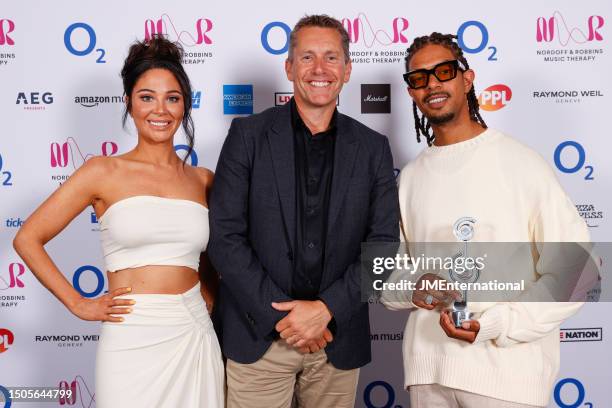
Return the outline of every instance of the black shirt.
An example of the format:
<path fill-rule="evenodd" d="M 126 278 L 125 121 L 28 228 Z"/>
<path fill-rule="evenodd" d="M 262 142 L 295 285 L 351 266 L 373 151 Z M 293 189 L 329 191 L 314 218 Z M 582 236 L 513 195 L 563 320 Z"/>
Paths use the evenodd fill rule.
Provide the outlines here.
<path fill-rule="evenodd" d="M 296 251 L 294 259 L 294 273 L 292 281 L 292 298 L 302 300 L 316 300 L 319 292 L 324 265 L 329 205 L 333 172 L 337 109 L 334 113 L 327 130 L 313 135 L 301 119 L 293 97 L 290 102 L 294 137 L 296 194 Z"/>

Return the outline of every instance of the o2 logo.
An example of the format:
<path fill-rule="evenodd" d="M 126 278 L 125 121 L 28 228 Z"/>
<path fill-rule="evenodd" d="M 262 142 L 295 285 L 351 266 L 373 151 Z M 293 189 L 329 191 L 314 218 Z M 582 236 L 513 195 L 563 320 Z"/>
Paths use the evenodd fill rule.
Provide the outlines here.
<path fill-rule="evenodd" d="M 5 403 L 3 408 L 10 408 L 12 404 L 11 400 L 11 396 L 8 390 L 4 387 L 0 385 L 0 396 L 1 394 Z"/>
<path fill-rule="evenodd" d="M 72 54 L 79 57 L 87 56 L 95 50 L 99 55 L 95 63 L 107 63 L 104 59 L 106 51 L 102 48 L 95 49 L 97 40 L 96 34 L 93 28 L 89 25 L 82 22 L 79 22 L 69 25 L 64 34 L 64 43 L 67 50 Z M 87 38 L 87 46 L 83 49 L 77 49 L 73 44 L 73 33 L 76 31 L 85 33 Z"/>
<path fill-rule="evenodd" d="M 14 40 L 8 35 L 14 31 L 15 25 L 13 21 L 8 19 L 0 19 L 0 45 L 6 45 L 11 46 L 15 45 Z"/>
<path fill-rule="evenodd" d="M 593 15 L 588 18 L 587 23 L 587 33 L 576 27 L 570 28 L 566 22 L 565 18 L 559 11 L 555 11 L 552 16 L 547 19 L 544 17 L 539 17 L 536 22 L 536 40 L 538 43 L 545 42 L 551 42 L 556 38 L 560 45 L 565 47 L 571 42 L 578 44 L 582 44 L 594 41 L 603 41 L 603 37 L 599 31 L 604 25 L 605 21 L 603 17 L 598 15 Z"/>
<path fill-rule="evenodd" d="M 594 180 L 593 174 L 594 170 L 593 166 L 589 165 L 585 166 L 586 158 L 586 154 L 585 150 L 581 144 L 575 141 L 566 141 L 559 144 L 556 148 L 553 156 L 556 167 L 563 173 L 572 174 L 584 169 L 586 170 L 586 174 L 584 178 L 586 181 Z M 576 163 L 571 164 L 566 160 L 562 160 L 562 154 L 568 150 L 573 150 L 577 155 Z"/>
<path fill-rule="evenodd" d="M 359 13 L 357 17 L 353 19 L 343 18 L 341 21 L 348 34 L 351 43 L 358 43 L 362 37 L 365 46 L 370 49 L 376 42 L 380 45 L 386 46 L 399 43 L 404 44 L 408 43 L 408 39 L 405 33 L 409 27 L 409 21 L 403 17 L 395 17 L 392 21 L 392 30 L 393 34 L 391 35 L 386 31 L 382 29 L 376 29 L 370 22 L 365 13 Z"/>
<path fill-rule="evenodd" d="M 12 176 L 12 172 L 10 171 L 3 171 L 3 161 L 1 153 L 0 155 L 0 182 L 0 186 L 11 186 L 13 185 L 11 181 Z"/>
<path fill-rule="evenodd" d="M 583 407 L 592 408 L 594 403 L 589 402 L 585 402 L 586 396 L 584 385 L 578 379 L 572 378 L 566 378 L 559 381 L 555 387 L 553 395 L 555 403 L 561 408 L 576 408 Z M 571 392 L 571 397 L 562 391 L 573 388 L 575 392 Z"/>
<path fill-rule="evenodd" d="M 73 276 L 73 286 L 77 291 L 82 296 L 86 298 L 92 298 L 97 296 L 104 291 L 105 281 L 104 275 L 101 270 L 94 266 L 90 265 L 85 265 L 78 268 L 75 272 Z M 87 291 L 82 288 L 81 284 L 81 280 L 84 274 L 86 276 L 91 276 L 92 274 L 96 281 L 96 287 L 91 291 Z"/>
<path fill-rule="evenodd" d="M 196 167 L 198 164 L 198 157 L 195 151 L 196 150 L 192 150 L 189 156 L 189 164 L 192 166 Z M 178 151 L 184 150 L 185 152 L 189 151 L 189 147 L 190 146 L 181 144 L 182 145 L 176 145 L 174 146 L 175 152 L 180 152 Z"/>
<path fill-rule="evenodd" d="M 89 386 L 83 377 L 79 375 L 77 375 L 74 380 L 63 380 L 59 382 L 58 388 L 60 392 L 59 403 L 61 406 L 65 405 L 74 406 L 79 400 L 82 407 L 92 407 L 95 403 L 95 392 Z"/>
<path fill-rule="evenodd" d="M 374 381 L 367 385 L 364 390 L 363 397 L 364 404 L 366 408 L 404 408 L 400 405 L 395 405 L 395 392 L 392 386 L 386 381 L 378 380 L 379 381 Z M 380 405 L 375 405 L 372 401 L 372 395 L 374 390 L 381 389 L 386 393 L 386 400 L 384 404 Z"/>
<path fill-rule="evenodd" d="M 488 46 L 489 42 L 489 33 L 487 27 L 482 22 L 474 20 L 469 20 L 460 25 L 457 31 L 457 38 L 458 44 L 463 51 L 469 54 L 476 54 L 485 50 L 485 49 L 490 51 L 488 58 L 489 61 L 497 61 L 497 46 Z M 480 41 L 477 46 L 473 47 L 467 46 L 465 39 L 467 29 L 476 29 L 480 37 Z"/>
<path fill-rule="evenodd" d="M 58 167 L 63 168 L 67 167 L 70 159 L 72 165 L 75 169 L 84 163 L 88 158 L 95 156 L 92 154 L 88 154 L 84 155 L 76 142 L 73 138 L 68 138 L 66 142 L 60 143 L 56 142 L 52 142 L 50 146 L 50 164 L 52 168 Z M 101 154 L 104 156 L 112 156 L 118 152 L 118 145 L 114 142 L 106 141 L 101 144 Z M 77 160 L 80 159 L 78 165 L 75 162 L 75 154 L 78 154 Z"/>
<path fill-rule="evenodd" d="M 189 31 L 181 31 L 180 34 L 168 14 L 164 13 L 160 18 L 155 21 L 151 19 L 147 19 L 145 22 L 145 41 L 149 41 L 153 36 L 157 35 L 168 36 L 168 27 L 171 27 L 174 38 L 182 44 L 190 47 L 203 44 L 208 45 L 214 44 L 212 40 L 207 34 L 213 29 L 213 22 L 207 18 L 199 18 L 195 24 L 196 34 L 195 38 Z"/>
<path fill-rule="evenodd" d="M 291 28 L 284 22 L 276 21 L 267 24 L 262 30 L 261 35 L 261 42 L 264 49 L 269 53 L 275 55 L 280 55 L 288 52 L 289 46 L 289 37 L 291 32 Z M 274 29 L 277 33 L 280 29 L 284 34 L 284 36 L 281 47 L 275 48 L 270 45 L 269 38 L 270 31 Z"/>
<path fill-rule="evenodd" d="M 0 290 L 5 290 L 11 288 L 24 288 L 25 286 L 23 282 L 19 277 L 25 274 L 26 269 L 24 265 L 20 263 L 11 263 L 8 268 L 9 276 L 9 281 L 7 282 L 4 277 L 0 275 L 0 282 L 3 282 L 5 286 L 4 287 L 0 286 Z"/>
<path fill-rule="evenodd" d="M 0 328 L 0 354 L 7 351 L 14 341 L 14 337 L 13 333 L 9 330 L 8 329 Z"/>
<path fill-rule="evenodd" d="M 503 84 L 498 84 L 487 87 L 485 90 L 483 90 L 478 99 L 480 107 L 484 110 L 489 111 L 496 111 L 505 107 L 512 97 L 512 93 L 511 89 L 507 86 Z"/>

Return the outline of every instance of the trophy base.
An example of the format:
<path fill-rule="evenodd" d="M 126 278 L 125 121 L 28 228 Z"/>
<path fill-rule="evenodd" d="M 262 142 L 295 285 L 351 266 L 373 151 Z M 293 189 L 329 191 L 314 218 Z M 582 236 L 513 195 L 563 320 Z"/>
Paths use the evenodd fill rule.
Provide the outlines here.
<path fill-rule="evenodd" d="M 474 318 L 474 313 L 464 310 L 455 310 L 451 312 L 451 316 L 454 324 L 457 328 L 461 327 L 462 323 L 465 321 L 472 320 L 473 316 Z"/>

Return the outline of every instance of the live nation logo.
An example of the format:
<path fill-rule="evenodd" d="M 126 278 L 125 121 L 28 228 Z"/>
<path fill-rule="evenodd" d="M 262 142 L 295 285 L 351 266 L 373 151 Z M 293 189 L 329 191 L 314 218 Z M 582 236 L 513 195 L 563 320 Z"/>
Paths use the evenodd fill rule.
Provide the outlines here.
<path fill-rule="evenodd" d="M 145 20 L 145 40 L 148 40 L 155 35 L 161 35 L 173 41 L 178 42 L 184 47 L 183 64 L 201 64 L 213 58 L 213 54 L 209 47 L 213 45 L 214 40 L 212 34 L 214 25 L 211 19 L 203 17 L 199 17 L 190 23 L 186 24 L 187 29 L 183 30 L 177 27 L 170 15 L 164 13 L 158 18 Z"/>
<path fill-rule="evenodd" d="M 410 26 L 407 18 L 399 16 L 384 20 L 371 20 L 369 16 L 362 12 L 355 15 L 342 18 L 340 19 L 349 36 L 349 40 L 351 44 L 350 56 L 353 63 L 360 64 L 397 64 L 404 60 L 406 47 L 409 45 L 408 30 Z"/>
<path fill-rule="evenodd" d="M 274 95 L 274 105 L 277 106 L 281 106 L 286 104 L 290 101 L 293 96 L 293 92 L 275 92 Z M 339 106 L 340 99 L 338 95 L 337 99 L 336 106 Z"/>
<path fill-rule="evenodd" d="M 541 16 L 536 19 L 536 25 L 535 29 L 537 48 L 536 55 L 542 57 L 542 61 L 556 64 L 579 63 L 594 63 L 598 57 L 605 53 L 603 48 L 605 19 L 600 15 L 593 14 L 586 18 L 580 19 L 573 15 L 564 15 L 559 11 L 555 11 L 547 16 Z"/>
<path fill-rule="evenodd" d="M 574 328 L 560 329 L 560 342 L 582 342 L 603 341 L 603 330 L 600 326 L 600 328 Z"/>

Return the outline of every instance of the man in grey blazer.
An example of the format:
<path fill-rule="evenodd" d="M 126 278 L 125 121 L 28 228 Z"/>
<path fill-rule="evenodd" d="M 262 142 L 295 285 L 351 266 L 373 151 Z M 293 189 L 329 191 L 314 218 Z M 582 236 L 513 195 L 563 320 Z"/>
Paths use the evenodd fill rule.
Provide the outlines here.
<path fill-rule="evenodd" d="M 349 36 L 339 21 L 323 14 L 303 17 L 291 32 L 289 54 L 285 64 L 287 78 L 293 82 L 294 98 L 285 106 L 272 108 L 252 116 L 233 120 L 219 159 L 210 204 L 211 237 L 208 249 L 212 261 L 221 278 L 215 316 L 223 350 L 227 360 L 227 407 L 290 407 L 293 400 L 300 407 L 353 407 L 359 369 L 371 360 L 368 306 L 361 295 L 360 256 L 361 242 L 397 242 L 399 234 L 398 198 L 389 143 L 385 137 L 337 111 L 336 102 L 343 85 L 350 80 Z"/>

